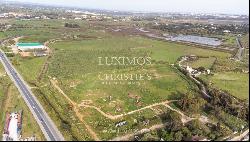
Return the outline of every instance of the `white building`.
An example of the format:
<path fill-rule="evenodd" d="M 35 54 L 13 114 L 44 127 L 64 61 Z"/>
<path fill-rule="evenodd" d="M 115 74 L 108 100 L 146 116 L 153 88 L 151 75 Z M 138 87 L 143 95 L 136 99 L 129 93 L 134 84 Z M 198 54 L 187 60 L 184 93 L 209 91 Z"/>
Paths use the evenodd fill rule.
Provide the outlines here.
<path fill-rule="evenodd" d="M 43 44 L 39 43 L 19 43 L 15 46 L 17 46 L 18 50 L 22 51 L 37 50 L 46 50 L 47 49 Z"/>

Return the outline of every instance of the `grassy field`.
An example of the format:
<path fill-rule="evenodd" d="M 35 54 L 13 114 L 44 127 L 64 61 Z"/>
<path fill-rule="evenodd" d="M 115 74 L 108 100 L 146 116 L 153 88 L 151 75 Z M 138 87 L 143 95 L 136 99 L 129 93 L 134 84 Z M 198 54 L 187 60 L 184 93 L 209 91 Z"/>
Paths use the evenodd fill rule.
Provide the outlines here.
<path fill-rule="evenodd" d="M 22 138 L 30 137 L 34 135 L 36 136 L 37 140 L 45 140 L 45 139 L 38 125 L 33 117 L 33 116 L 24 102 L 23 98 L 20 95 L 18 91 L 7 76 L 6 77 L 4 69 L 2 65 L 0 65 L 0 107 L 1 105 L 0 111 L 2 112 L 0 115 L 0 133 L 2 134 L 3 132 L 4 124 L 5 120 L 5 116 L 6 112 L 13 112 L 21 110 L 23 110 L 23 115 L 22 134 Z M 0 137 L 2 137 L 2 135 L 1 135 Z"/>
<path fill-rule="evenodd" d="M 20 72 L 23 76 L 26 79 L 30 82 L 35 82 L 37 79 L 38 74 L 39 76 L 40 70 L 41 70 L 46 59 L 46 57 L 42 57 L 36 58 L 33 57 L 23 58 L 19 56 L 14 56 L 16 57 L 11 58 L 12 62 L 13 62 L 17 61 L 17 65 L 18 63 L 17 69 L 21 71 Z"/>
<path fill-rule="evenodd" d="M 0 40 L 5 38 L 6 37 L 4 33 L 2 32 L 0 32 Z"/>
<path fill-rule="evenodd" d="M 68 21 L 62 20 L 33 20 L 29 21 L 19 20 L 13 20 L 9 23 L 14 25 L 6 32 L 5 31 L 6 36 L 23 36 L 23 38 L 19 40 L 21 41 L 19 42 L 38 42 L 43 43 L 51 39 L 59 38 L 67 38 L 72 37 L 75 35 L 80 35 L 88 32 L 88 35 L 92 35 L 90 33 L 94 31 L 96 31 L 88 27 L 92 25 L 89 25 L 82 21 L 72 20 L 66 20 Z M 65 28 L 64 25 L 66 22 L 71 23 L 77 23 L 77 24 L 82 27 L 80 29 L 76 28 Z"/>
<path fill-rule="evenodd" d="M 234 35 L 232 35 L 228 34 L 230 35 L 226 35 L 222 38 L 226 39 L 223 44 L 228 46 L 237 47 L 236 38 L 235 40 L 236 36 Z"/>
<path fill-rule="evenodd" d="M 98 66 L 98 57 L 113 56 L 127 56 L 131 57 L 144 56 L 151 53 L 147 51 L 131 49 L 133 48 L 145 46 L 142 41 L 137 42 L 131 38 L 114 38 L 112 39 L 93 40 L 81 41 L 74 41 L 58 42 L 51 46 L 55 51 L 48 70 L 48 76 L 54 77 L 60 80 L 60 85 L 70 98 L 79 103 L 83 100 L 89 99 L 93 101 L 96 106 L 100 106 L 104 110 L 110 113 L 114 113 L 115 111 L 114 105 L 123 108 L 123 112 L 130 111 L 147 105 L 153 103 L 166 100 L 171 93 L 176 93 L 176 89 L 181 92 L 186 92 L 190 86 L 180 77 L 176 74 L 176 70 L 172 69 L 168 64 L 153 64 L 152 66 L 142 67 L 121 67 L 115 66 L 111 67 L 103 66 Z M 151 74 L 156 77 L 150 81 L 143 81 L 141 85 L 103 85 L 98 78 L 98 74 L 113 73 L 114 71 L 116 74 L 127 73 L 132 73 L 134 74 L 145 73 Z M 136 104 L 134 99 L 128 96 L 129 93 L 141 98 L 141 105 Z M 109 97 L 111 95 L 116 103 L 112 103 L 103 101 Z M 77 62 L 77 64 L 73 63 Z"/>
<path fill-rule="evenodd" d="M 179 44 L 166 42 L 164 41 L 158 41 L 149 39 L 141 38 L 135 38 L 132 40 L 138 40 L 138 41 L 147 45 L 149 46 L 143 49 L 148 50 L 152 52 L 152 58 L 159 61 L 161 60 L 164 61 L 171 63 L 172 63 L 176 62 L 179 57 L 181 56 L 193 54 L 199 56 L 204 56 L 206 57 L 215 56 L 219 58 L 226 58 L 230 56 L 230 54 L 225 53 L 217 51 L 209 50 L 195 47 Z"/>
<path fill-rule="evenodd" d="M 242 46 L 246 48 L 249 48 L 249 34 L 244 35 L 241 39 L 242 45 Z"/>
<path fill-rule="evenodd" d="M 198 60 L 187 63 L 187 65 L 191 66 L 193 68 L 205 67 L 207 69 L 211 69 L 213 65 L 214 61 L 215 63 L 216 58 L 212 57 L 207 57 L 209 58 L 199 58 Z"/>
<path fill-rule="evenodd" d="M 233 72 L 218 72 L 220 73 L 216 73 L 212 76 L 207 76 L 203 78 L 208 82 L 210 81 L 214 84 L 211 86 L 214 86 L 223 90 L 225 90 L 229 92 L 233 95 L 241 99 L 249 99 L 249 76 L 250 75 L 241 73 Z"/>
<path fill-rule="evenodd" d="M 93 140 L 86 129 L 86 128 L 76 115 L 70 103 L 54 88 L 53 88 L 51 84 L 42 84 L 40 87 L 32 89 L 33 93 L 38 96 L 37 97 L 40 101 L 42 105 L 51 118 L 63 135 L 66 140 Z"/>
<path fill-rule="evenodd" d="M 85 108 L 80 112 L 85 115 L 84 120 L 92 127 L 95 132 L 98 132 L 99 136 L 101 136 L 103 140 L 109 140 L 115 137 L 128 134 L 133 132 L 139 129 L 139 130 L 144 128 L 146 127 L 148 128 L 153 125 L 158 124 L 161 120 L 159 116 L 155 115 L 155 113 L 153 110 L 149 109 L 144 110 L 140 112 L 130 115 L 129 115 L 117 120 L 111 120 L 104 117 L 98 112 L 95 110 L 89 108 Z M 126 120 L 127 124 L 125 126 L 121 127 L 115 127 L 115 123 L 123 121 Z M 142 124 L 144 120 L 151 120 L 149 121 L 150 123 L 146 125 Z M 93 115 L 97 115 L 94 118 Z"/>

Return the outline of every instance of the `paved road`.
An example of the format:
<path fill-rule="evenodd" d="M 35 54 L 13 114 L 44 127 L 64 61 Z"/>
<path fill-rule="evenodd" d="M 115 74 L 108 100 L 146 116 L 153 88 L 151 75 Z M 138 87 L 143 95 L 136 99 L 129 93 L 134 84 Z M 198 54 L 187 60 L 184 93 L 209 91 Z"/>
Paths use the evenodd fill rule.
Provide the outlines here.
<path fill-rule="evenodd" d="M 244 52 L 244 47 L 243 47 L 239 38 L 240 37 L 236 37 L 237 44 L 239 48 L 238 51 L 236 55 L 238 59 L 238 60 L 242 60 Z"/>
<path fill-rule="evenodd" d="M 31 111 L 36 120 L 40 127 L 45 137 L 48 141 L 64 141 L 64 139 L 62 135 L 58 130 L 55 125 L 45 111 L 34 95 L 32 93 L 29 87 L 11 64 L 7 57 L 5 55 L 1 50 L 0 53 L 0 59 L 6 71 L 18 89 L 21 95 L 24 99 L 27 105 Z"/>

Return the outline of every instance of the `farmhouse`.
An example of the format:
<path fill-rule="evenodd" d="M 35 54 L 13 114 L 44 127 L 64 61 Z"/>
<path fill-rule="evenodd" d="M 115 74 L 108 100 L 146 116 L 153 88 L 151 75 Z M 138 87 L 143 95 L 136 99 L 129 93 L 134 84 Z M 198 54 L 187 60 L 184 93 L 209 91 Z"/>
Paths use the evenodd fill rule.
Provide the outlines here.
<path fill-rule="evenodd" d="M 34 50 L 32 51 L 37 50 L 46 50 L 47 49 L 43 44 L 39 43 L 17 43 L 16 45 L 18 49 L 18 50 L 23 51 L 27 51 Z"/>

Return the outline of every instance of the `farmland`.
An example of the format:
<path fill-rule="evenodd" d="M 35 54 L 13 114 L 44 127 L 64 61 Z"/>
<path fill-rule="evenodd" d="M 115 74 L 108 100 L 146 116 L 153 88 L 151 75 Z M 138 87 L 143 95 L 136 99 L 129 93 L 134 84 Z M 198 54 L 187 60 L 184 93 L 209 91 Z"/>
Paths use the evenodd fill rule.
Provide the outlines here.
<path fill-rule="evenodd" d="M 3 32 L 0 32 L 0 40 L 5 38 L 5 36 Z"/>
<path fill-rule="evenodd" d="M 218 72 L 220 73 L 216 73 L 214 76 L 210 77 L 205 77 L 205 80 L 210 81 L 213 83 L 213 86 L 220 88 L 229 92 L 233 95 L 241 99 L 249 99 L 249 85 L 247 84 L 249 81 L 248 74 L 237 73 L 233 72 Z M 240 87 L 240 91 L 239 93 L 239 89 Z"/>
<path fill-rule="evenodd" d="M 211 57 L 207 57 L 209 58 L 200 58 L 196 61 L 190 63 L 190 66 L 194 68 L 205 67 L 203 68 L 211 69 L 213 64 L 214 64 L 214 63 L 216 59 L 217 58 Z"/>
<path fill-rule="evenodd" d="M 20 71 L 24 73 L 24 78 L 29 78 L 30 81 L 33 81 L 37 79 L 38 78 L 36 78 L 39 73 L 40 73 L 40 69 L 42 66 L 45 60 L 45 58 L 33 58 L 31 57 L 27 59 L 28 58 L 23 58 L 19 56 L 16 56 L 13 60 L 15 63 L 15 60 L 17 65 L 21 64 L 19 65 L 21 66 L 18 66 Z"/>
<path fill-rule="evenodd" d="M 13 20 L 9 22 L 14 26 L 4 33 L 10 37 L 22 36 L 19 42 L 37 42 L 46 43 L 52 53 L 46 57 L 23 57 L 16 55 L 10 58 L 16 68 L 32 88 L 32 90 L 60 130 L 63 134 L 66 140 L 109 140 L 130 133 L 162 123 L 162 119 L 157 112 L 161 110 L 169 110 L 165 106 L 167 102 L 177 98 L 181 94 L 191 93 L 194 96 L 199 96 L 198 87 L 177 69 L 173 66 L 181 56 L 190 55 L 200 56 L 199 60 L 189 63 L 192 67 L 197 68 L 202 66 L 213 70 L 214 76 L 201 76 L 207 82 L 212 81 L 215 87 L 228 91 L 233 95 L 242 99 L 245 99 L 248 93 L 248 80 L 247 74 L 227 72 L 232 68 L 223 72 L 224 67 L 230 64 L 233 69 L 235 63 L 232 61 L 228 61 L 232 54 L 229 53 L 196 47 L 189 45 L 152 39 L 140 36 L 134 30 L 135 34 L 127 33 L 115 34 L 106 29 L 118 26 L 114 23 L 92 22 L 73 20 L 67 20 L 67 22 L 79 24 L 80 28 L 68 28 L 64 26 L 66 20 L 31 20 L 27 21 L 17 20 Z M 98 57 L 150 57 L 152 60 L 152 64 L 144 66 L 102 66 L 98 65 Z M 126 74 L 148 74 L 153 78 L 149 80 L 133 81 L 126 81 L 121 84 L 115 84 L 112 80 L 110 84 L 103 84 L 98 75 L 111 74 L 115 75 Z M 131 23 L 119 23 L 119 26 L 128 27 L 132 29 Z M 121 127 L 116 127 L 116 124 L 125 120 L 127 124 Z M 237 88 L 243 87 L 242 94 L 238 94 Z M 236 65 L 241 68 L 247 68 L 245 64 Z M 149 119 L 149 123 L 143 124 Z M 48 42 L 55 39 L 55 42 Z M 175 107 L 170 101 L 171 106 Z"/>

